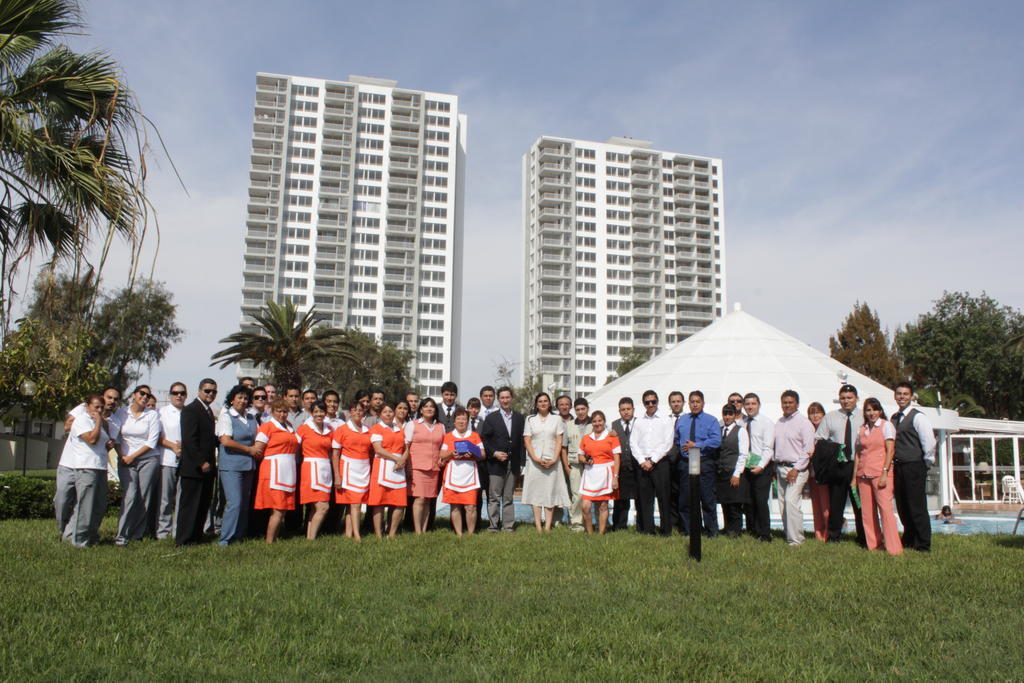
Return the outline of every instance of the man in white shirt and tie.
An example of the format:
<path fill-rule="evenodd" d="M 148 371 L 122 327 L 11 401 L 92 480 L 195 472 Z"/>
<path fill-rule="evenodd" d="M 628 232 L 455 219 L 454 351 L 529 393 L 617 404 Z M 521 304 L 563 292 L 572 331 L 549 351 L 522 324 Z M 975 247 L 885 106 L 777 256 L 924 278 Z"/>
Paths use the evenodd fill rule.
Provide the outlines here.
<path fill-rule="evenodd" d="M 850 491 L 850 484 L 853 475 L 854 443 L 864 421 L 862 412 L 857 410 L 858 396 L 857 388 L 849 384 L 845 384 L 840 387 L 838 397 L 840 409 L 828 412 L 816 430 L 816 440 L 829 440 L 842 446 L 841 462 L 837 468 L 834 480 L 828 483 L 829 495 L 828 542 L 837 542 L 841 540 L 846 506 Z M 855 523 L 857 544 L 866 548 L 863 525 L 860 508 L 854 502 L 852 506 Z"/>
<path fill-rule="evenodd" d="M 480 419 L 482 420 L 492 413 L 498 410 L 499 406 L 496 402 L 496 392 L 493 386 L 486 385 L 480 389 L 479 398 L 481 404 L 480 415 Z"/>
<path fill-rule="evenodd" d="M 446 381 L 441 388 L 441 402 L 438 406 L 438 419 L 445 428 L 445 432 L 452 431 L 455 410 L 461 407 L 457 402 L 458 388 L 454 382 L 450 381 Z"/>
<path fill-rule="evenodd" d="M 672 448 L 675 420 L 658 412 L 659 396 L 650 388 L 642 396 L 644 411 L 634 422 L 630 437 L 630 450 L 638 468 L 636 472 L 637 530 L 641 533 L 670 535 L 672 530 L 672 519 L 669 511 L 672 505 L 670 498 L 670 472 L 668 455 Z M 655 500 L 657 500 L 660 519 L 660 529 L 656 529 L 653 514 Z"/>
<path fill-rule="evenodd" d="M 774 453 L 774 423 L 770 418 L 760 415 L 760 399 L 756 393 L 747 393 L 743 400 L 745 415 L 740 425 L 748 434 L 749 451 L 743 476 L 747 478 L 750 500 L 745 507 L 745 514 L 747 522 L 747 531 L 762 541 L 771 542 L 768 498 L 770 494 L 773 475 L 772 461 Z"/>

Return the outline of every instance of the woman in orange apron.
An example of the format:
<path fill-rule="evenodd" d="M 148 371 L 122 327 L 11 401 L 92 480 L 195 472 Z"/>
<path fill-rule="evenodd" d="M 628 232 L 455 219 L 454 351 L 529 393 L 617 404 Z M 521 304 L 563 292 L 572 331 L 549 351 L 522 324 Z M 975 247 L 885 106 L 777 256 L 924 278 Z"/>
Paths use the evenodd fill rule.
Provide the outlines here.
<path fill-rule="evenodd" d="M 457 536 L 462 536 L 464 527 L 471 535 L 475 531 L 478 513 L 477 502 L 478 491 L 481 487 L 477 463 L 484 457 L 482 441 L 477 433 L 469 429 L 469 414 L 464 408 L 457 408 L 453 414 L 453 430 L 445 434 L 441 448 L 441 464 L 444 468 L 443 501 L 449 504 L 451 511 L 451 521 Z"/>
<path fill-rule="evenodd" d="M 617 435 L 611 430 L 606 428 L 606 420 L 603 411 L 594 411 L 591 417 L 592 433 L 586 435 L 581 439 L 579 449 L 586 465 L 582 477 L 581 490 L 583 521 L 587 534 L 593 533 L 592 508 L 597 502 L 599 534 L 606 533 L 608 517 L 608 501 L 617 499 L 621 447 Z"/>
<path fill-rule="evenodd" d="M 327 404 L 323 401 L 317 401 L 310 407 L 311 417 L 296 429 L 296 435 L 301 447 L 301 473 L 299 504 L 312 506 L 312 513 L 307 528 L 306 538 L 312 541 L 316 538 L 329 509 L 333 483 L 331 464 L 332 429 L 327 422 Z"/>
<path fill-rule="evenodd" d="M 405 425 L 405 454 L 411 464 L 412 471 L 411 494 L 413 498 L 412 513 L 414 531 L 417 535 L 425 532 L 428 524 L 429 506 L 428 499 L 437 497 L 439 488 L 440 448 L 444 438 L 445 428 L 437 419 L 437 405 L 433 399 L 427 398 L 420 402 L 417 419 L 411 421 Z"/>
<path fill-rule="evenodd" d="M 261 425 L 255 440 L 256 458 L 260 463 L 255 509 L 271 509 L 266 535 L 266 543 L 273 543 L 278 536 L 286 512 L 295 509 L 297 481 L 296 455 L 299 445 L 292 426 L 287 421 L 289 406 L 283 398 L 278 398 L 272 405 L 272 418 Z"/>
<path fill-rule="evenodd" d="M 407 484 L 405 466 L 404 444 L 405 438 L 403 424 L 397 421 L 395 409 L 386 402 L 380 410 L 379 422 L 371 428 L 371 442 L 376 455 L 372 465 L 368 506 L 372 519 L 375 534 L 379 537 L 383 537 L 384 525 L 384 506 L 392 508 L 388 528 L 388 536 L 393 539 L 396 535 L 407 504 Z"/>
<path fill-rule="evenodd" d="M 335 485 L 335 503 L 348 506 L 348 513 L 345 518 L 345 536 L 360 540 L 361 507 L 368 499 L 371 476 L 371 462 L 373 449 L 371 444 L 369 428 L 362 424 L 364 408 L 361 402 L 353 402 L 349 408 L 348 420 L 333 432 L 331 460 Z"/>

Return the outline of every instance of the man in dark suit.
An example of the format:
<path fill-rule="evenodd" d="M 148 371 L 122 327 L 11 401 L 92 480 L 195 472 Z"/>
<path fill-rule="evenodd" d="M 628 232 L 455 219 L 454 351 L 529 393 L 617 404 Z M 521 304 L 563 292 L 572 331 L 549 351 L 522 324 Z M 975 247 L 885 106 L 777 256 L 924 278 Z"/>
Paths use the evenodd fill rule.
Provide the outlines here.
<path fill-rule="evenodd" d="M 514 530 L 515 517 L 513 500 L 516 481 L 524 464 L 523 433 L 526 420 L 522 414 L 512 409 L 514 394 L 510 387 L 501 387 L 498 392 L 499 409 L 485 418 L 480 432 L 486 453 L 488 509 L 489 525 L 488 531 L 497 532 L 499 528 L 509 532 Z"/>
<path fill-rule="evenodd" d="M 438 405 L 438 419 L 445 428 L 446 432 L 452 431 L 453 427 L 454 411 L 461 407 L 457 402 L 458 388 L 454 382 L 450 381 L 446 381 L 442 386 L 441 391 L 441 401 Z"/>
<path fill-rule="evenodd" d="M 632 455 L 630 444 L 631 433 L 635 421 L 633 400 L 629 397 L 622 397 L 619 402 L 619 410 L 620 418 L 612 422 L 612 428 L 618 437 L 621 446 L 618 497 L 615 501 L 612 516 L 612 530 L 624 530 L 628 528 L 628 516 L 630 508 L 630 500 L 636 497 L 637 484 L 636 477 L 636 462 Z"/>
<path fill-rule="evenodd" d="M 677 472 L 680 459 L 679 447 L 673 438 L 673 445 L 668 456 L 670 471 L 670 499 L 671 503 L 670 516 L 671 527 L 685 535 L 684 529 L 679 518 L 677 501 L 679 497 L 679 479 Z M 683 411 L 686 401 L 682 391 L 672 391 L 668 398 L 672 421 L 677 422 Z"/>
<path fill-rule="evenodd" d="M 200 381 L 197 399 L 181 410 L 181 454 L 179 462 L 179 474 L 180 480 L 175 539 L 178 546 L 196 543 L 202 540 L 203 530 L 210 504 L 216 470 L 216 456 L 218 440 L 215 434 L 215 419 L 210 406 L 217 394 L 217 383 L 208 378 Z"/>

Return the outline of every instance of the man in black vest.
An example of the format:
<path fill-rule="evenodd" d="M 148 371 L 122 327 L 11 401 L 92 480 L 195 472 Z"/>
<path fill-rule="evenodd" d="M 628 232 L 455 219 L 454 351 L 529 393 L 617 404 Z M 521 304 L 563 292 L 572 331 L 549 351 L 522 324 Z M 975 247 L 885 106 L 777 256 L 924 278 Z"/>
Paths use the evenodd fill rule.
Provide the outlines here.
<path fill-rule="evenodd" d="M 200 382 L 197 398 L 181 410 L 181 454 L 179 462 L 179 498 L 177 512 L 175 540 L 177 546 L 196 543 L 202 540 L 203 530 L 210 504 L 216 472 L 216 454 L 219 442 L 215 434 L 215 420 L 210 405 L 217 395 L 217 383 L 207 377 Z"/>
<path fill-rule="evenodd" d="M 489 523 L 488 531 L 496 532 L 500 529 L 510 532 L 514 531 L 515 514 L 513 501 L 515 485 L 525 461 L 523 442 L 525 419 L 521 413 L 512 409 L 514 394 L 510 387 L 503 387 L 498 390 L 498 401 L 500 408 L 486 417 L 482 425 L 480 434 L 486 453 L 488 511 Z"/>
<path fill-rule="evenodd" d="M 926 486 L 928 467 L 934 464 L 936 443 L 933 430 L 925 414 L 910 406 L 914 391 L 912 385 L 903 381 L 895 389 L 894 398 L 900 410 L 892 416 L 892 423 L 896 430 L 894 463 L 894 492 L 898 514 L 904 527 L 902 541 L 904 547 L 924 552 L 930 551 L 931 522 L 927 507 Z"/>
<path fill-rule="evenodd" d="M 614 502 L 611 531 L 624 530 L 628 528 L 628 516 L 630 508 L 630 500 L 636 498 L 637 486 L 636 465 L 630 446 L 631 433 L 635 422 L 633 400 L 629 397 L 622 397 L 619 402 L 619 410 L 620 418 L 614 421 L 611 426 L 619 439 L 621 448 L 620 461 L 618 498 Z"/>

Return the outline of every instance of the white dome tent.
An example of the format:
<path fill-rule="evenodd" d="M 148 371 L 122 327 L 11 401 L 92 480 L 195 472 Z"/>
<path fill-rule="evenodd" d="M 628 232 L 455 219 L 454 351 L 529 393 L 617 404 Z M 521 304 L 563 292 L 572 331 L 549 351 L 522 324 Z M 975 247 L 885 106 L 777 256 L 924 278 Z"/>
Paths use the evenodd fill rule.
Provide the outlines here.
<path fill-rule="evenodd" d="M 741 310 L 737 304 L 732 312 L 639 367 L 590 394 L 588 398 L 592 410 L 601 409 L 612 419 L 618 415 L 617 403 L 621 397 L 630 396 L 641 411 L 640 398 L 646 389 L 658 391 L 662 410 L 667 410 L 667 396 L 672 391 L 688 392 L 698 389 L 704 393 L 706 401 L 705 410 L 719 418 L 721 409 L 731 392 L 756 393 L 761 397 L 762 413 L 775 420 L 781 415 L 780 398 L 782 391 L 793 389 L 800 394 L 801 411 L 813 401 L 820 402 L 828 411 L 837 408 L 838 388 L 846 382 L 855 386 L 861 399 L 873 396 L 881 401 L 888 415 L 896 411 L 893 390 L 846 366 L 818 350 Z M 943 463 L 944 432 L 958 430 L 958 415 L 954 410 L 917 407 L 927 414 L 935 430 L 940 432 L 938 462 Z M 944 482 L 938 489 L 944 494 L 947 488 Z M 945 474 L 945 467 L 938 467 L 939 472 Z"/>

